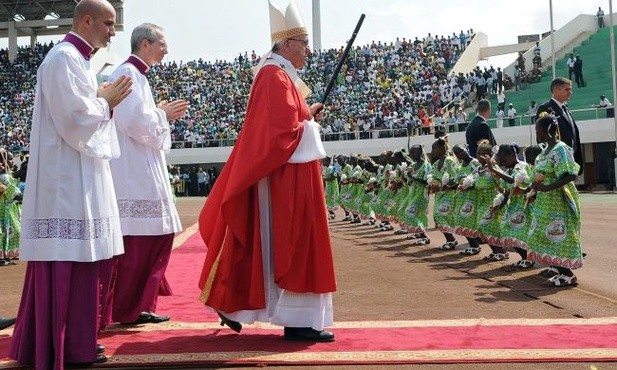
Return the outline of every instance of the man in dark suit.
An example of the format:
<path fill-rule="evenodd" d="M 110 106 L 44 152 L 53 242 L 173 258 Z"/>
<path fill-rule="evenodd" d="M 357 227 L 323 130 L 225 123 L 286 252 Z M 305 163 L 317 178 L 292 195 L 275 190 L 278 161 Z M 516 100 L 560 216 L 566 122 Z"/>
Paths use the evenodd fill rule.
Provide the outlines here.
<path fill-rule="evenodd" d="M 583 77 L 583 62 L 580 56 L 577 55 L 575 59 L 573 70 L 577 87 L 584 87 L 587 85 L 586 84 Z"/>
<path fill-rule="evenodd" d="M 490 128 L 485 120 L 490 116 L 491 110 L 491 105 L 489 101 L 485 99 L 481 99 L 477 104 L 476 111 L 478 113 L 466 129 L 466 140 L 468 147 L 469 153 L 472 157 L 476 157 L 478 142 L 485 139 L 488 140 L 491 145 L 496 145 L 496 141 Z"/>
<path fill-rule="evenodd" d="M 574 119 L 571 115 L 567 107 L 566 103 L 572 95 L 572 81 L 561 77 L 557 77 L 552 81 L 550 86 L 552 98 L 538 107 L 538 116 L 544 112 L 554 113 L 557 118 L 559 128 L 560 140 L 572 148 L 574 153 L 574 157 L 576 161 L 580 166 L 579 175 L 582 173 L 583 167 L 582 147 L 580 141 L 579 130 Z"/>

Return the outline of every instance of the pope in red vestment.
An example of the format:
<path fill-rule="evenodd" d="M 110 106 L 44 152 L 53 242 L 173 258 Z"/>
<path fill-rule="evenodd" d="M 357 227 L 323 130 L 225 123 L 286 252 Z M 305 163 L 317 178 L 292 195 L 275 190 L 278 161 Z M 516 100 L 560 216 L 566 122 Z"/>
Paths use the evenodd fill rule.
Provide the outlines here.
<path fill-rule="evenodd" d="M 258 73 L 253 84 L 243 128 L 229 159 L 217 180 L 199 216 L 200 231 L 207 248 L 207 255 L 199 282 L 202 303 L 219 311 L 227 312 L 262 309 L 266 306 L 260 228 L 258 182 L 264 178 L 269 177 L 271 216 L 271 249 L 275 284 L 279 288 L 298 293 L 327 293 L 335 291 L 336 287 L 320 161 L 316 160 L 306 163 L 288 163 L 303 135 L 303 121 L 312 119 L 309 108 L 287 72 L 279 65 L 265 65 Z"/>

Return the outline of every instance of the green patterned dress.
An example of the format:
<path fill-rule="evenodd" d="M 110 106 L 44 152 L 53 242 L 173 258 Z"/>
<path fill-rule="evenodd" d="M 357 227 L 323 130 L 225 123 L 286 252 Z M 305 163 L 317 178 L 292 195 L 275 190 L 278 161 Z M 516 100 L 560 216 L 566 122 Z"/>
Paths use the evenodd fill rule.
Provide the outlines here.
<path fill-rule="evenodd" d="M 375 190 L 366 191 L 366 189 L 369 184 L 367 183 L 365 187 L 364 193 L 362 199 L 362 203 L 360 207 L 360 214 L 363 219 L 370 218 L 374 218 L 375 216 L 372 206 L 374 199 L 376 202 L 377 194 Z"/>
<path fill-rule="evenodd" d="M 386 165 L 384 169 L 380 172 L 378 172 L 377 180 L 379 181 L 379 189 L 375 203 L 373 209 L 376 215 L 376 218 L 383 221 L 387 220 L 387 216 L 386 203 L 392 195 L 392 193 L 388 187 L 389 185 L 389 174 L 392 169 L 392 165 Z"/>
<path fill-rule="evenodd" d="M 21 215 L 20 205 L 16 204 L 14 200 L 21 192 L 18 187 L 19 181 L 6 174 L 1 175 L 2 176 L 8 176 L 6 190 L 0 197 L 0 258 L 5 259 L 15 259 L 19 257 L 19 241 L 21 232 L 20 213 Z"/>
<path fill-rule="evenodd" d="M 578 194 L 575 185 L 571 182 L 560 188 L 546 192 L 538 192 L 536 199 L 531 210 L 532 219 L 528 239 L 528 259 L 544 264 L 573 269 L 582 267 L 583 261 L 580 240 L 580 211 Z M 566 174 L 578 175 L 579 166 L 573 158 L 572 149 L 562 142 L 558 142 L 549 152 L 543 151 L 536 159 L 534 172 L 544 175 L 543 184 L 551 184 Z"/>
<path fill-rule="evenodd" d="M 474 185 L 477 175 L 477 171 L 480 166 L 479 161 L 474 158 L 468 164 L 462 163 L 461 164 L 455 178 L 455 182 L 460 185 L 466 177 L 470 175 L 474 176 L 474 180 L 471 186 L 465 190 L 457 191 L 455 196 L 454 221 L 454 233 L 471 238 L 479 237 L 478 212 L 477 202 L 478 192 Z"/>
<path fill-rule="evenodd" d="M 401 209 L 407 201 L 409 194 L 410 187 L 407 184 L 407 177 L 403 169 L 399 165 L 399 169 L 397 171 L 396 182 L 402 182 L 402 187 L 395 191 L 393 197 L 394 205 L 390 208 L 390 212 L 389 216 L 391 221 L 395 222 L 402 226 L 401 217 Z"/>
<path fill-rule="evenodd" d="M 352 200 L 353 195 L 352 192 L 353 189 L 350 181 L 353 174 L 353 168 L 350 164 L 346 164 L 341 171 L 341 182 L 339 190 L 339 197 L 340 203 L 345 209 L 349 210 Z M 346 178 L 345 182 L 342 178 Z"/>
<path fill-rule="evenodd" d="M 368 206 L 369 214 L 369 218 L 377 219 L 379 217 L 378 216 L 375 211 L 378 206 L 378 202 L 379 200 L 378 196 L 381 189 L 380 185 L 378 184 L 373 192 L 371 192 Z"/>
<path fill-rule="evenodd" d="M 435 201 L 433 211 L 433 217 L 437 228 L 444 233 L 453 233 L 454 217 L 454 198 L 456 191 L 454 190 L 443 190 L 445 191 L 440 191 L 435 194 Z M 437 181 L 441 184 L 444 175 L 448 172 L 448 177 L 453 180 L 457 171 L 457 163 L 454 157 L 450 156 L 446 156 L 441 166 L 439 166 L 439 160 L 433 163 L 433 181 Z"/>
<path fill-rule="evenodd" d="M 501 246 L 501 216 L 503 207 L 493 211 L 491 209 L 495 197 L 498 193 L 497 187 L 500 183 L 493 176 L 486 166 L 481 166 L 478 171 L 478 178 L 476 179 L 475 186 L 477 190 L 477 194 L 478 222 L 480 237 L 488 244 L 494 246 Z"/>
<path fill-rule="evenodd" d="M 370 196 L 368 207 L 369 211 L 369 217 L 371 218 L 378 219 L 379 217 L 378 213 L 379 209 L 379 195 L 383 190 L 385 180 L 383 168 L 381 165 L 376 175 L 376 179 L 377 183 L 374 190 Z"/>
<path fill-rule="evenodd" d="M 323 177 L 325 181 L 325 193 L 327 209 L 330 211 L 334 211 L 338 208 L 340 200 L 339 199 L 339 191 L 338 178 L 334 172 L 334 168 L 331 164 L 330 166 L 324 167 Z"/>
<path fill-rule="evenodd" d="M 525 206 L 526 198 L 524 193 L 520 193 L 514 194 L 514 188 L 525 189 L 531 185 L 532 173 L 532 168 L 527 162 L 518 162 L 513 168 L 506 172 L 515 179 L 515 184 L 509 184 L 502 180 L 505 191 L 509 192 L 508 202 L 502 214 L 501 228 L 502 246 L 510 248 L 517 247 L 527 249 L 527 240 L 531 218 L 529 212 L 530 208 Z"/>
<path fill-rule="evenodd" d="M 393 204 L 392 200 L 392 192 L 389 188 L 389 181 L 385 176 L 380 183 L 380 189 L 377 196 L 377 201 L 376 201 L 374 210 L 378 219 L 383 221 L 388 220 L 388 213 L 390 208 Z"/>
<path fill-rule="evenodd" d="M 427 161 L 412 164 L 414 170 L 409 179 L 409 192 L 405 203 L 399 216 L 401 220 L 401 226 L 406 227 L 409 233 L 425 233 L 428 226 L 428 213 L 429 197 L 426 183 L 428 175 L 432 173 L 432 165 Z M 422 180 L 422 182 L 417 180 Z"/>
<path fill-rule="evenodd" d="M 351 210 L 356 214 L 360 214 L 361 205 L 363 200 L 365 184 L 364 183 L 364 171 L 360 166 L 356 166 L 353 171 L 351 185 L 351 199 L 349 207 L 350 211 Z"/>

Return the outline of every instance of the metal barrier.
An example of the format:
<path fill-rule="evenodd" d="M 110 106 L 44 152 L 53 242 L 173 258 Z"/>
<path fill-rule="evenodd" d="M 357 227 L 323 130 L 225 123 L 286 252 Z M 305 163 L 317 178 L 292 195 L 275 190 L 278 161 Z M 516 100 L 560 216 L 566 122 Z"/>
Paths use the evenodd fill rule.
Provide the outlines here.
<path fill-rule="evenodd" d="M 321 134 L 322 141 L 335 141 L 384 138 L 403 137 L 407 137 L 407 128 L 396 127 L 398 128 L 364 131 L 342 132 Z M 591 107 L 593 108 L 578 109 L 570 111 L 575 120 L 579 121 L 595 119 L 611 118 L 614 113 L 614 107 Z M 236 139 L 207 139 L 202 142 L 190 141 L 176 141 L 172 142 L 172 149 L 219 147 L 234 146 Z M 470 121 L 464 123 L 452 124 L 445 123 L 441 125 L 432 125 L 428 127 L 416 126 L 412 131 L 412 136 L 425 135 L 433 135 L 436 129 L 441 129 L 447 132 L 457 132 L 464 131 Z M 528 126 L 533 124 L 531 116 L 527 114 L 515 116 L 515 126 Z M 486 121 L 492 128 L 497 128 L 497 118 L 492 117 Z M 510 127 L 508 123 L 508 117 L 504 117 L 502 127 Z"/>

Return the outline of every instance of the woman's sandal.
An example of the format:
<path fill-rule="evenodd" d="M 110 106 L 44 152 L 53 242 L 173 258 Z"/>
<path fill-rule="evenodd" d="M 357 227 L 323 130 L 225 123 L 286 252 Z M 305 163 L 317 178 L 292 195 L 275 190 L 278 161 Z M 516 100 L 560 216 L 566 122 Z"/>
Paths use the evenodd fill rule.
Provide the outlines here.
<path fill-rule="evenodd" d="M 456 241 L 450 241 L 452 242 L 447 242 L 437 248 L 440 250 L 453 250 L 458 244 L 458 242 Z"/>
<path fill-rule="evenodd" d="M 414 246 L 420 246 L 430 244 L 430 239 L 428 238 L 419 238 L 413 243 L 411 244 Z"/>
<path fill-rule="evenodd" d="M 534 262 L 529 260 L 523 259 L 513 264 L 513 266 L 522 269 L 528 269 L 533 267 L 534 266 Z"/>
<path fill-rule="evenodd" d="M 509 259 L 509 255 L 506 251 L 505 253 L 492 253 L 487 256 L 486 256 L 482 259 L 489 261 L 500 261 L 504 260 Z"/>
<path fill-rule="evenodd" d="M 472 255 L 476 255 L 480 253 L 481 249 L 481 247 L 470 247 L 460 252 L 461 255 L 467 255 L 471 256 Z"/>
<path fill-rule="evenodd" d="M 570 286 L 576 286 L 577 284 L 577 279 L 575 275 L 569 276 L 564 275 L 562 274 L 558 274 L 548 279 L 548 284 L 551 286 L 557 287 Z"/>
<path fill-rule="evenodd" d="M 550 278 L 560 274 L 558 270 L 552 267 L 551 267 L 544 269 L 539 272 L 538 275 L 541 275 L 539 276 Z"/>

